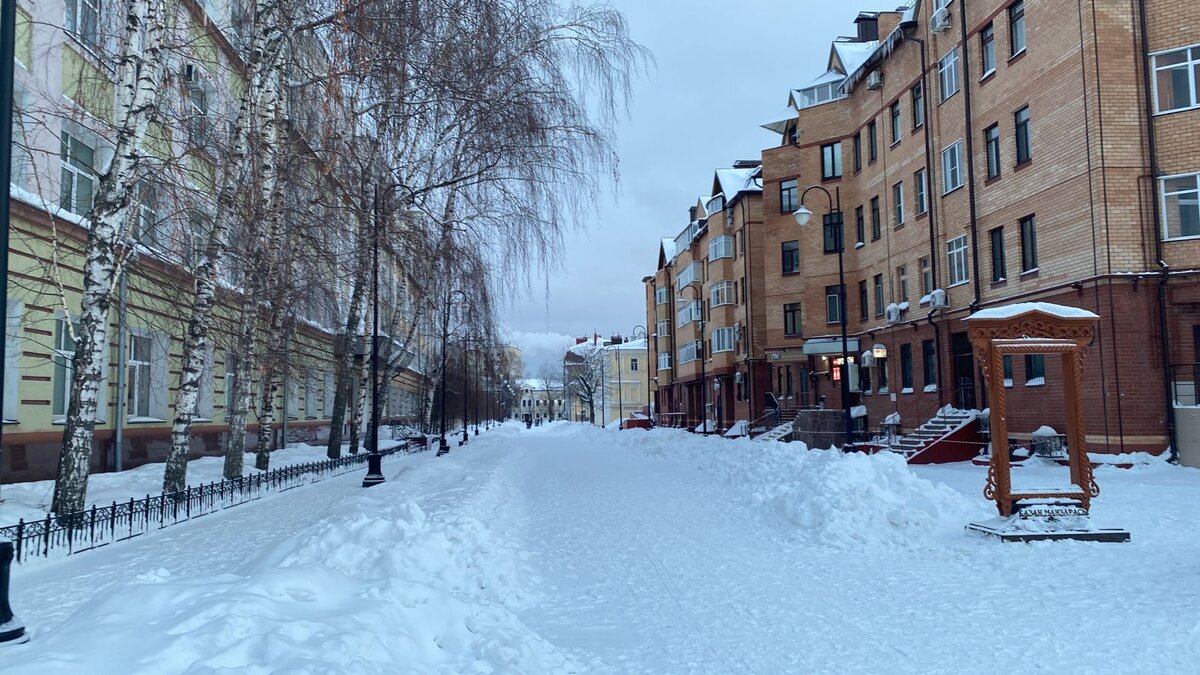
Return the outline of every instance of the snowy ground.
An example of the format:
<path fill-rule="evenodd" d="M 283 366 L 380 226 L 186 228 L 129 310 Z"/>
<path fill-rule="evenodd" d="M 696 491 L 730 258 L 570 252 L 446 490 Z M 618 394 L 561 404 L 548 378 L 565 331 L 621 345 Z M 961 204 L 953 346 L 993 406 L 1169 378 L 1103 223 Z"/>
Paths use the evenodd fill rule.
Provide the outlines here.
<path fill-rule="evenodd" d="M 0 672 L 87 673 L 430 673 L 628 672 L 633 673 L 788 673 L 1195 672 L 1200 659 L 1200 551 L 1200 471 L 1154 464 L 1133 470 L 1098 469 L 1097 520 L 1133 530 L 1132 544 L 1046 543 L 1008 546 L 967 536 L 963 524 L 993 514 L 981 494 L 984 468 L 965 465 L 910 468 L 893 456 L 843 456 L 789 445 L 706 439 L 671 430 L 613 432 L 556 422 L 529 430 L 512 423 L 438 459 L 429 452 L 385 460 L 386 484 L 363 491 L 357 473 L 283 493 L 145 537 L 65 559 L 15 569 L 13 607 L 31 628 L 32 642 L 2 651 Z M 1039 480 L 1065 468 L 1033 465 L 1016 470 Z"/>

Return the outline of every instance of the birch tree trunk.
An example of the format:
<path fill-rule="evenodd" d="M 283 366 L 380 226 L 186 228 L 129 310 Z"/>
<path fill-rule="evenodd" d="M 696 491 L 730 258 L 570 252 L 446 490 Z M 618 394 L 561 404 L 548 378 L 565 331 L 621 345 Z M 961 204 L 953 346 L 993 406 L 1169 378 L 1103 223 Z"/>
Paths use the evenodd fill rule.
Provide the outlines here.
<path fill-rule="evenodd" d="M 187 456 L 193 421 L 197 413 L 200 389 L 215 300 L 216 284 L 236 210 L 235 198 L 250 150 L 250 124 L 261 130 L 271 126 L 271 118 L 266 116 L 277 107 L 275 87 L 267 83 L 278 81 L 284 42 L 277 2 L 260 0 L 256 3 L 257 27 L 254 34 L 248 67 L 248 85 L 243 91 L 235 124 L 233 147 L 218 195 L 218 211 L 204 255 L 195 271 L 192 305 L 182 358 L 180 379 L 175 402 L 175 413 L 164 473 L 164 492 L 174 492 L 186 488 Z M 240 451 L 234 461 L 227 452 L 225 472 L 227 479 L 235 467 L 237 476 L 242 475 Z M 235 374 L 235 394 L 232 400 L 237 402 L 236 390 L 242 380 Z M 244 447 L 244 427 L 240 435 Z M 226 411 L 229 422 L 232 411 Z"/>
<path fill-rule="evenodd" d="M 353 377 L 355 349 L 359 332 L 363 322 L 363 311 L 365 299 L 366 274 L 370 264 L 369 250 L 367 245 L 363 220 L 359 217 L 356 240 L 357 260 L 344 335 L 345 353 L 337 359 L 337 378 L 333 412 L 331 420 L 327 454 L 329 458 L 335 459 L 341 456 L 342 429 L 345 424 L 347 408 L 351 398 L 351 381 Z M 350 434 L 350 451 L 356 454 L 358 433 L 353 425 Z"/>
<path fill-rule="evenodd" d="M 141 148 L 150 123 L 156 115 L 158 95 L 164 70 L 162 46 L 165 16 L 163 0 L 128 0 L 125 9 L 125 37 L 118 65 L 118 86 L 116 92 L 116 140 L 111 168 L 100 178 L 95 203 L 88 219 L 90 227 L 85 247 L 84 277 L 78 330 L 74 330 L 76 343 L 68 406 L 51 510 L 60 515 L 84 510 L 97 413 L 101 400 L 102 365 L 108 344 L 108 317 L 118 265 L 118 249 L 125 244 L 121 237 L 141 156 Z"/>
<path fill-rule="evenodd" d="M 352 402 L 353 406 L 351 413 L 349 448 L 350 454 L 357 454 L 360 448 L 365 406 L 366 406 L 369 374 L 369 361 L 365 353 L 361 364 L 353 375 L 358 380 L 357 394 Z M 365 335 L 373 335 L 373 326 L 368 319 L 365 326 Z M 365 314 L 366 297 L 364 292 L 359 312 Z"/>

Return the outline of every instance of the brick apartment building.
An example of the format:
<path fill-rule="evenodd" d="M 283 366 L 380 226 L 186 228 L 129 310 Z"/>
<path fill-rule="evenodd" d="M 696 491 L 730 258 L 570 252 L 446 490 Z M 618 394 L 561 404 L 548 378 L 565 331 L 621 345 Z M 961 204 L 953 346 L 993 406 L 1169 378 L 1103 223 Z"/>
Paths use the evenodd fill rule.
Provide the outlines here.
<path fill-rule="evenodd" d="M 1090 0 L 1068 5 L 1040 0 L 937 0 L 890 12 L 862 12 L 856 20 L 856 36 L 834 40 L 826 68 L 815 67 L 813 80 L 790 93 L 788 112 L 764 126 L 780 134 L 780 144 L 761 152 L 761 218 L 744 231 L 750 264 L 741 316 L 749 316 L 746 351 L 738 354 L 750 373 L 747 406 L 722 414 L 722 426 L 759 417 L 768 391 L 787 405 L 841 407 L 840 376 L 850 377 L 852 404 L 867 409 L 858 423 L 873 431 L 889 413 L 899 412 L 904 428 L 916 427 L 944 405 L 980 409 L 988 406 L 982 375 L 970 351 L 963 319 L 978 309 L 1017 302 L 1042 301 L 1081 307 L 1101 315 L 1101 325 L 1086 361 L 1087 446 L 1095 451 L 1161 450 L 1171 444 L 1186 454 L 1200 452 L 1200 412 L 1195 407 L 1200 325 L 1200 155 L 1192 142 L 1200 127 L 1200 6 L 1175 0 L 1147 0 L 1117 5 Z M 1005 365 L 1012 437 L 1025 440 L 1039 425 L 1063 425 L 1062 376 L 1056 361 L 1028 356 Z M 659 272 L 648 278 L 648 316 L 663 306 L 651 295 L 707 249 L 676 240 L 660 252 Z M 822 217 L 839 204 L 844 218 L 845 301 L 839 302 L 837 245 L 823 232 Z M 679 408 L 671 392 L 695 376 L 691 369 L 671 371 L 667 381 L 659 368 L 659 411 Z M 841 368 L 840 317 L 847 311 L 852 369 Z M 811 186 L 821 186 L 804 197 L 813 219 L 801 227 L 792 215 Z M 705 335 L 709 343 L 720 321 L 713 315 Z M 719 276 L 704 279 L 705 296 Z M 723 220 L 706 208 L 708 223 Z"/>

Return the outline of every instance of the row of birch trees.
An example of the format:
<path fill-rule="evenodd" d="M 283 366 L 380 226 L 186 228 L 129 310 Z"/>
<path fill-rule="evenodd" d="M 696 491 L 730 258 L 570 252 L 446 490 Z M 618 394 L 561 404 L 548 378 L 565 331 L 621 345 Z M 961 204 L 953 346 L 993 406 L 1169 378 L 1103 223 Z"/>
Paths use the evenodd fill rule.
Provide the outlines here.
<path fill-rule="evenodd" d="M 329 457 L 359 448 L 366 396 L 386 397 L 391 378 L 420 360 L 424 377 L 422 413 L 427 426 L 436 418 L 442 344 L 473 355 L 470 367 L 486 369 L 489 390 L 501 387 L 497 313 L 537 268 L 554 267 L 564 231 L 590 213 L 595 197 L 616 180 L 614 124 L 626 105 L 632 81 L 650 56 L 630 38 L 623 16 L 606 5 L 569 5 L 553 0 L 234 0 L 207 20 L 196 2 L 124 0 L 103 4 L 104 17 L 92 29 L 107 33 L 94 52 L 111 87 L 81 82 L 70 105 L 31 92 L 19 112 L 32 167 L 43 166 L 45 186 L 58 179 L 35 142 L 37 128 L 52 134 L 58 125 L 86 125 L 109 143 L 112 157 L 97 163 L 93 202 L 73 224 L 87 233 L 72 240 L 59 212 L 51 276 L 72 330 L 75 347 L 52 510 L 60 515 L 84 509 L 112 332 L 114 309 L 123 274 L 159 287 L 183 310 L 169 323 L 180 359 L 170 407 L 171 433 L 162 489 L 170 493 L 186 486 L 187 460 L 213 353 L 228 353 L 224 476 L 237 477 L 257 424 L 256 469 L 268 469 L 272 427 L 285 415 L 276 396 L 292 362 L 297 326 L 309 322 L 336 334 L 337 353 Z M 363 341 L 379 352 L 381 374 L 372 393 L 365 358 L 354 358 Z M 401 284 L 388 274 L 377 313 L 372 298 L 378 265 L 400 269 Z M 145 270 L 162 261 L 187 273 L 151 283 Z M 80 112 L 88 95 L 112 106 L 108 120 Z M 81 288 L 78 303 L 68 302 L 67 288 Z M 83 261 L 74 269 L 65 263 L 71 253 Z M 215 26 L 219 39 L 197 37 Z"/>

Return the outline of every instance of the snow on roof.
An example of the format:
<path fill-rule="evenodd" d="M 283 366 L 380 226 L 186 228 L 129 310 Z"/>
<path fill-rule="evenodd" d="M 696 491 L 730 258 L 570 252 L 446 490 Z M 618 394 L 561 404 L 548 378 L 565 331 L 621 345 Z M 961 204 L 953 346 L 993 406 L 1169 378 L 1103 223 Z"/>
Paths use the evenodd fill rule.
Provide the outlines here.
<path fill-rule="evenodd" d="M 661 240 L 664 256 L 668 261 L 674 257 L 675 253 L 675 244 L 673 238 L 664 237 Z"/>
<path fill-rule="evenodd" d="M 847 67 L 847 76 L 841 87 L 844 93 L 849 93 L 861 78 L 866 74 L 865 67 L 878 60 L 889 56 L 903 37 L 903 29 L 906 24 L 911 24 L 915 19 L 919 0 L 914 0 L 903 13 L 900 21 L 882 41 L 863 44 L 875 44 L 874 48 L 852 68 Z"/>
<path fill-rule="evenodd" d="M 844 77 L 858 70 L 876 50 L 880 46 L 880 41 L 870 41 L 866 42 L 833 42 L 833 49 L 844 70 L 840 76 Z"/>
<path fill-rule="evenodd" d="M 809 82 L 792 91 L 792 97 L 797 96 L 799 91 L 805 89 L 833 82 L 838 82 L 845 78 L 845 74 L 835 69 L 831 69 Z"/>
<path fill-rule="evenodd" d="M 716 170 L 716 179 L 726 200 L 735 199 L 740 192 L 762 192 L 762 185 L 754 180 L 758 170 L 758 166 L 748 168 L 722 168 Z"/>
<path fill-rule="evenodd" d="M 981 310 L 969 316 L 966 320 L 981 319 L 1005 319 L 1036 311 L 1063 318 L 1080 318 L 1099 319 L 1098 315 L 1080 308 L 1041 302 L 1027 302 L 1023 303 L 1017 303 Z"/>
<path fill-rule="evenodd" d="M 797 118 L 797 112 L 793 107 L 789 107 L 784 111 L 782 111 L 771 117 L 771 121 L 760 124 L 760 127 L 776 133 L 781 134 L 785 132 L 787 123 Z"/>

